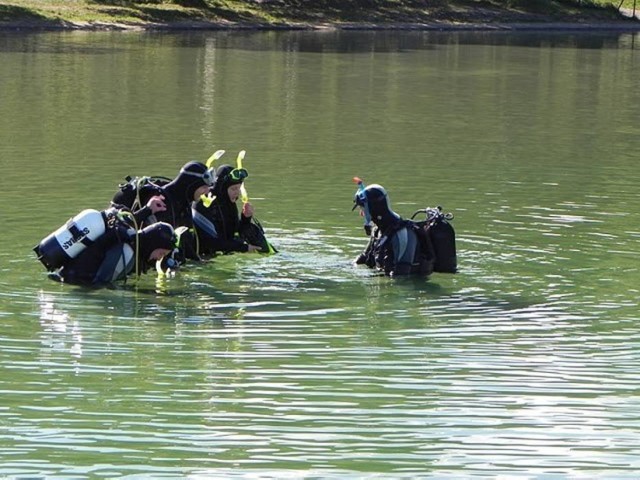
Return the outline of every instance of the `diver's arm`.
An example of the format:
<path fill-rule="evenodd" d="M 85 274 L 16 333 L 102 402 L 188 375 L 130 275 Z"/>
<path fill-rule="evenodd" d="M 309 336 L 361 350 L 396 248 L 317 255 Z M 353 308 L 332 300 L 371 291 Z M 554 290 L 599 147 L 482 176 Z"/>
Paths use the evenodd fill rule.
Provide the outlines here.
<path fill-rule="evenodd" d="M 364 250 L 356 257 L 355 262 L 357 264 L 363 264 L 370 268 L 375 268 L 375 258 L 374 251 L 376 244 L 377 239 L 375 235 L 371 235 L 368 243 Z"/>
<path fill-rule="evenodd" d="M 148 223 L 155 223 L 157 220 L 154 215 L 159 212 L 163 212 L 167 210 L 163 195 L 153 195 L 147 202 L 145 206 L 133 212 L 132 213 L 136 225 L 140 225 L 145 222 Z M 116 206 L 120 208 L 124 206 Z M 123 209 L 130 210 L 125 208 Z"/>
<path fill-rule="evenodd" d="M 210 238 L 209 244 L 214 251 L 218 251 L 226 253 L 233 252 L 239 252 L 243 253 L 248 251 L 249 245 L 245 242 L 239 239 L 225 239 L 221 237 Z"/>
<path fill-rule="evenodd" d="M 139 225 L 144 222 L 152 216 L 152 212 L 150 208 L 146 206 L 134 212 L 133 211 L 133 216 L 137 225 Z M 151 223 L 155 223 L 153 222 L 148 222 Z"/>
<path fill-rule="evenodd" d="M 204 252 L 246 252 L 249 248 L 246 243 L 238 239 L 227 239 L 218 233 L 218 229 L 215 222 L 208 218 L 204 215 L 194 208 L 192 212 L 194 224 L 196 227 Z"/>

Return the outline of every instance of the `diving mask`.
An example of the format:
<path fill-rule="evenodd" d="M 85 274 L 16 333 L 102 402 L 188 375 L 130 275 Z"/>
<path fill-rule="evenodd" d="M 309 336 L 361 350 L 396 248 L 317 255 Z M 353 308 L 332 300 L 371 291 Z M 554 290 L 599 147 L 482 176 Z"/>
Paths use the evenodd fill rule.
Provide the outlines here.
<path fill-rule="evenodd" d="M 372 222 L 368 204 L 366 192 L 361 182 L 357 191 L 354 197 L 354 204 L 352 208 L 352 211 L 358 207 L 362 207 L 362 216 L 364 216 L 365 223 L 365 227 L 370 226 Z"/>
<path fill-rule="evenodd" d="M 211 168 L 207 169 L 204 173 L 192 172 L 183 168 L 179 171 L 183 174 L 201 178 L 206 185 L 211 186 L 215 183 L 216 177 L 215 169 Z"/>
<path fill-rule="evenodd" d="M 246 178 L 248 177 L 248 173 L 246 169 L 242 168 L 234 168 L 234 169 L 230 171 L 227 175 L 230 179 L 237 182 L 238 181 L 242 181 Z"/>

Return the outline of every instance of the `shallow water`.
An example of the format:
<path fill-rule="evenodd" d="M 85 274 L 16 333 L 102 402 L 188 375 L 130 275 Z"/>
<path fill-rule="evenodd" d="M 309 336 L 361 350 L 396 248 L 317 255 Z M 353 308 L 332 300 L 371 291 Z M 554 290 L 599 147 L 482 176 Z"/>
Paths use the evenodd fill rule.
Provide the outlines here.
<path fill-rule="evenodd" d="M 1 207 L 5 248 L 0 251 L 0 460 L 0 476 L 23 478 L 389 477 L 490 478 L 634 478 L 640 467 L 637 371 L 640 366 L 637 251 L 640 243 L 637 154 L 640 144 L 637 37 L 616 34 L 262 33 L 118 34 L 76 32 L 45 34 L 0 33 L 0 121 Z M 49 282 L 30 248 L 82 208 L 104 208 L 124 175 L 174 175 L 186 160 L 204 159 L 220 147 L 233 164 L 237 150 L 246 149 L 247 189 L 278 256 L 228 255 L 202 265 L 192 265 L 167 280 L 149 275 L 115 288 L 93 291 Z M 461 270 L 457 275 L 434 274 L 429 280 L 380 278 L 350 264 L 365 243 L 359 216 L 351 212 L 354 175 L 387 187 L 397 212 L 407 217 L 417 208 L 439 204 L 454 214 Z"/>

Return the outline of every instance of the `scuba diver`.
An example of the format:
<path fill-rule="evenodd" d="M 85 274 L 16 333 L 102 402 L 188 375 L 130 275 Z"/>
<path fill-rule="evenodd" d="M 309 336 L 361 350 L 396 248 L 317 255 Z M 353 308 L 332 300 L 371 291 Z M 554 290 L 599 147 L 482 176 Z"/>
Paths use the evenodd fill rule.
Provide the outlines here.
<path fill-rule="evenodd" d="M 221 165 L 216 172 L 216 181 L 214 186 L 210 188 L 209 201 L 205 198 L 194 204 L 192 213 L 199 253 L 206 254 L 241 252 L 251 252 L 260 251 L 263 247 L 245 241 L 242 237 L 242 232 L 251 228 L 254 211 L 253 206 L 248 202 L 244 203 L 240 215 L 236 203 L 240 197 L 243 182 L 248 176 L 247 170 L 243 168 L 235 168 L 230 165 Z"/>
<path fill-rule="evenodd" d="M 200 162 L 192 161 L 184 164 L 178 175 L 172 180 L 161 177 L 144 177 L 140 179 L 127 177 L 127 182 L 120 185 L 120 189 L 114 196 L 111 203 L 117 208 L 122 207 L 136 209 L 150 198 L 159 197 L 163 202 L 165 208 L 162 212 L 151 213 L 141 221 L 141 225 L 149 225 L 159 221 L 167 223 L 174 227 L 179 238 L 179 247 L 172 255 L 172 259 L 181 265 L 187 259 L 201 260 L 195 248 L 195 235 L 192 230 L 193 222 L 191 206 L 194 201 L 198 201 L 202 195 L 206 194 L 215 181 L 215 170 Z"/>
<path fill-rule="evenodd" d="M 120 189 L 114 196 L 111 203 L 116 207 L 123 206 L 133 210 L 142 207 L 151 197 L 160 196 L 166 207 L 164 211 L 151 214 L 143 220 L 143 224 L 149 225 L 158 221 L 166 222 L 176 228 L 181 226 L 192 227 L 191 203 L 199 199 L 201 195 L 206 194 L 215 181 L 215 172 L 201 162 L 191 161 L 184 165 L 177 176 L 172 180 L 161 178 L 149 178 L 133 179 L 129 177 L 127 182 L 120 185 Z"/>
<path fill-rule="evenodd" d="M 65 283 L 97 287 L 111 284 L 119 280 L 124 280 L 130 274 L 139 275 L 146 272 L 150 267 L 173 251 L 177 240 L 175 232 L 172 226 L 163 222 L 157 222 L 137 231 L 124 222 L 113 217 L 109 219 L 112 223 L 103 234 L 77 256 L 66 263 L 56 271 L 49 273 L 50 279 Z"/>
<path fill-rule="evenodd" d="M 355 259 L 355 264 L 364 264 L 390 276 L 397 276 L 415 274 L 427 276 L 432 273 L 435 259 L 435 254 L 425 230 L 412 221 L 403 219 L 391 209 L 389 198 L 385 189 L 376 183 L 365 187 L 361 180 L 357 179 L 359 186 L 354 198 L 353 210 L 358 207 L 365 218 L 365 233 L 371 237 L 366 249 Z"/>

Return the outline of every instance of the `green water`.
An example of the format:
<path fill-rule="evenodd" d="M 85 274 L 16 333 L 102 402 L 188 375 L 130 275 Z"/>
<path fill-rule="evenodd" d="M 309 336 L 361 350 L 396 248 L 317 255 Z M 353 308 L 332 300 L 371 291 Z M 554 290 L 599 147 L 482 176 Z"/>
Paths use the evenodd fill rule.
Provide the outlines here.
<path fill-rule="evenodd" d="M 0 33 L 0 214 L 4 249 L 0 249 L 0 478 L 362 478 L 371 476 L 417 478 L 634 478 L 640 467 L 637 372 L 640 367 L 638 297 L 640 108 L 638 39 L 628 34 L 386 33 L 55 33 Z M 169 280 L 146 276 L 115 289 L 93 291 L 49 282 L 30 248 L 83 208 L 104 208 L 125 175 L 175 175 L 186 160 L 204 160 L 221 147 L 232 164 L 239 149 L 246 149 L 247 189 L 270 239 L 282 252 L 275 256 L 235 255 L 188 267 Z M 350 265 L 366 242 L 359 217 L 351 211 L 354 174 L 388 188 L 395 211 L 407 217 L 417 208 L 439 204 L 455 215 L 460 272 L 455 275 L 434 274 L 430 280 L 389 280 Z"/>

